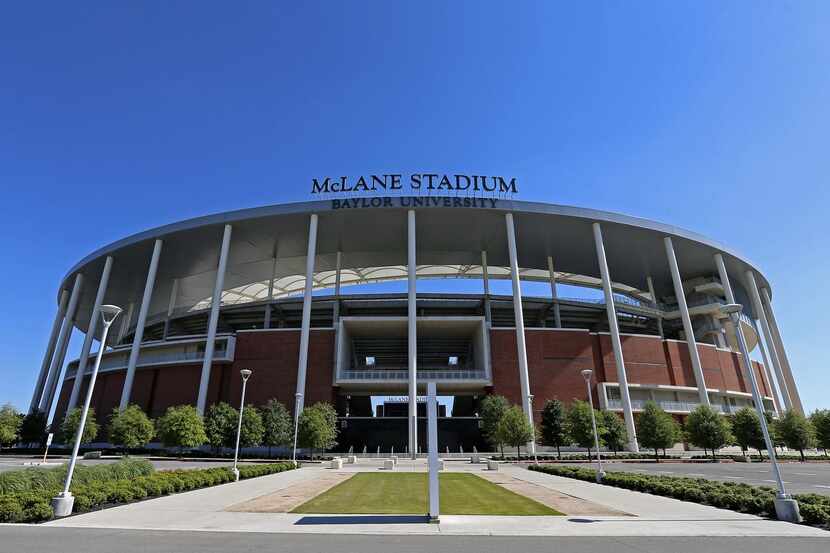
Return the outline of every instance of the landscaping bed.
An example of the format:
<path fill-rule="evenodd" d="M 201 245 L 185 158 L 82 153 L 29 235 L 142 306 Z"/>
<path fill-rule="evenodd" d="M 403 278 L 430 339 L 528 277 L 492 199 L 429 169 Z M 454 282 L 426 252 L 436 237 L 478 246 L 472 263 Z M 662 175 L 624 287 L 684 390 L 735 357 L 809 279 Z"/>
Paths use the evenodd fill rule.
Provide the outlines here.
<path fill-rule="evenodd" d="M 603 484 L 677 499 L 745 513 L 774 518 L 775 514 L 774 502 L 775 489 L 765 486 L 753 486 L 742 483 L 713 481 L 702 478 L 693 478 L 619 472 L 606 472 Z M 801 514 L 807 524 L 830 530 L 830 497 L 817 494 L 799 494 L 792 497 L 798 501 Z M 542 466 L 532 465 L 527 469 L 552 475 L 596 482 L 596 470 L 582 467 L 546 465 Z"/>
<path fill-rule="evenodd" d="M 116 463 L 93 466 L 76 466 L 70 490 L 75 497 L 73 513 L 79 513 L 114 505 L 231 482 L 234 478 L 230 467 L 183 470 L 155 471 L 151 463 L 143 459 L 126 459 Z M 0 474 L 0 522 L 40 522 L 53 518 L 51 499 L 62 490 L 67 468 L 65 465 L 51 469 L 32 468 Z M 293 463 L 273 463 L 271 464 L 243 465 L 238 466 L 241 479 L 263 476 L 293 469 Z"/>

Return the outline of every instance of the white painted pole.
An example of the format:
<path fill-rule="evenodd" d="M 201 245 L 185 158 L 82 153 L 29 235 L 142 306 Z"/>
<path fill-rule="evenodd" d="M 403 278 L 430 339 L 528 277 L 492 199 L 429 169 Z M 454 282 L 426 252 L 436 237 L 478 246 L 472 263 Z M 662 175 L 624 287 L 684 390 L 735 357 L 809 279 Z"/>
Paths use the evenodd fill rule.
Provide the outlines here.
<path fill-rule="evenodd" d="M 342 252 L 338 251 L 336 257 L 336 269 L 335 276 L 334 301 L 333 324 L 336 326 L 339 319 L 340 305 L 341 283 L 342 256 Z"/>
<path fill-rule="evenodd" d="M 242 387 L 237 430 L 235 449 L 233 468 L 232 471 L 234 474 L 235 481 L 239 480 L 238 462 L 241 433 L 242 420 L 243 414 L 245 397 L 247 381 L 250 376 L 252 371 L 248 369 L 241 369 Z"/>
<path fill-rule="evenodd" d="M 120 344 L 125 336 L 129 329 L 129 325 L 132 320 L 135 304 L 134 302 L 129 302 L 128 305 L 126 315 L 122 317 L 122 321 L 116 339 L 116 344 Z"/>
<path fill-rule="evenodd" d="M 427 418 L 428 440 L 428 458 L 429 480 L 428 486 L 429 492 L 429 517 L 431 522 L 437 522 L 440 515 L 439 461 L 438 456 L 437 433 L 437 389 L 435 382 L 427 382 Z"/>
<path fill-rule="evenodd" d="M 122 410 L 128 406 L 140 351 L 141 344 L 154 288 L 157 271 L 163 243 L 161 239 L 155 240 L 150 262 L 139 312 L 130 353 L 125 379 L 122 390 L 119 408 Z"/>
<path fill-rule="evenodd" d="M 64 288 L 61 292 L 55 317 L 47 344 L 37 381 L 34 389 L 29 408 L 29 413 L 35 412 L 38 408 L 45 386 L 58 337 L 65 314 L 70 292 Z"/>
<path fill-rule="evenodd" d="M 772 331 L 772 340 L 776 348 L 779 360 L 781 364 L 784 377 L 787 383 L 787 387 L 792 405 L 800 414 L 804 414 L 803 405 L 800 398 L 785 348 L 784 347 L 780 331 L 774 312 L 769 291 L 767 288 L 763 288 L 760 292 L 762 303 Z"/>
<path fill-rule="evenodd" d="M 408 329 L 408 386 L 409 438 L 408 442 L 410 457 L 414 460 L 417 456 L 418 445 L 417 416 L 417 291 L 416 238 L 416 219 L 414 210 L 408 210 L 407 215 L 407 246 L 408 262 L 407 266 L 408 274 L 408 315 L 407 319 Z"/>
<path fill-rule="evenodd" d="M 659 310 L 660 309 L 659 304 L 655 290 L 652 277 L 647 275 L 647 283 L 650 295 L 655 304 L 655 308 Z M 658 332 L 661 338 L 665 339 L 662 316 L 658 315 L 656 318 Z"/>
<path fill-rule="evenodd" d="M 787 412 L 794 407 L 792 403 L 787 383 L 783 373 L 777 350 L 774 346 L 774 342 L 770 328 L 767 320 L 753 272 L 750 270 L 745 272 L 749 288 L 748 292 L 753 303 L 753 307 L 756 315 L 761 324 L 764 337 L 767 341 L 768 349 L 779 384 L 779 387 Z"/>
<path fill-rule="evenodd" d="M 762 339 L 761 334 L 757 320 L 753 320 L 752 322 L 756 335 L 758 338 L 758 345 L 762 356 L 764 367 L 764 374 L 766 379 L 769 384 L 776 414 L 781 414 L 783 410 L 775 381 L 765 347 Z"/>
<path fill-rule="evenodd" d="M 552 298 L 554 304 L 553 308 L 554 312 L 554 322 L 556 328 L 562 328 L 560 308 L 558 301 L 558 296 L 556 284 L 556 279 L 554 265 L 552 256 L 548 256 L 547 260 Z"/>
<path fill-rule="evenodd" d="M 598 434 L 592 396 L 591 378 L 593 373 L 593 369 L 586 369 L 582 371 L 582 375 L 586 383 L 587 392 L 590 411 L 595 444 L 598 468 L 596 476 L 596 481 L 600 484 L 605 475 L 602 464 Z"/>
<path fill-rule="evenodd" d="M 318 215 L 313 213 L 310 217 L 306 264 L 305 286 L 303 299 L 297 380 L 298 408 L 295 412 L 295 421 L 299 417 L 303 409 L 306 380 L 310 331 L 311 308 L 313 291 L 313 277 L 315 265 L 318 222 Z"/>
<path fill-rule="evenodd" d="M 103 303 L 107 288 L 112 266 L 113 260 L 112 256 L 107 256 L 106 258 L 89 322 L 87 332 L 82 346 L 78 366 L 75 377 L 67 408 L 67 412 L 73 409 L 77 403 L 85 373 L 92 344 L 97 328 L 98 320 L 100 317 L 100 308 Z M 102 342 L 100 347 L 104 348 L 105 344 Z"/>
<path fill-rule="evenodd" d="M 299 413 L 303 399 L 303 393 L 295 393 L 295 407 L 294 426 L 293 443 L 292 458 L 292 462 L 295 467 L 297 466 L 296 455 L 298 439 L 298 431 Z"/>
<path fill-rule="evenodd" d="M 513 215 L 508 212 L 505 216 L 511 272 L 514 314 L 516 329 L 517 351 L 523 410 L 531 426 L 535 426 L 530 400 L 531 395 L 530 388 L 525 335 L 524 327 L 521 289 Z M 536 455 L 535 443 L 531 442 L 527 446 L 532 455 Z"/>
<path fill-rule="evenodd" d="M 629 438 L 629 449 L 633 452 L 639 452 L 639 448 L 636 435 L 636 431 L 628 386 L 619 330 L 610 277 L 600 225 L 596 223 L 592 223 L 593 233 L 605 300 L 612 347 L 614 354 L 617 373 L 623 407 L 624 417 Z"/>
<path fill-rule="evenodd" d="M 489 271 L 486 251 L 482 249 L 481 256 L 482 271 L 484 292 L 484 300 L 485 320 L 487 324 L 491 324 L 491 309 L 490 298 L 489 275 Z"/>
<path fill-rule="evenodd" d="M 215 340 L 221 304 L 221 299 L 228 260 L 232 229 L 232 225 L 225 225 L 223 232 L 223 237 L 221 245 L 217 271 L 213 293 L 211 300 L 211 305 L 204 356 L 201 372 L 197 400 L 197 409 L 202 416 L 205 412 L 213 355 L 215 347 Z"/>
<path fill-rule="evenodd" d="M 163 333 L 163 339 L 165 340 L 168 338 L 172 316 L 174 312 L 177 299 L 179 283 L 179 279 L 173 279 L 171 291 L 168 306 Z"/>
<path fill-rule="evenodd" d="M 39 410 L 45 413 L 48 419 L 49 418 L 63 365 L 69 343 L 74 326 L 75 316 L 83 285 L 83 275 L 78 273 L 75 279 L 61 330 L 56 347 L 56 351 L 52 361 L 46 386 L 41 401 Z"/>
<path fill-rule="evenodd" d="M 664 237 L 664 243 L 677 301 L 686 338 L 687 345 L 698 390 L 700 403 L 707 407 L 711 405 L 706 387 L 704 375 L 690 317 L 677 261 L 671 237 Z"/>

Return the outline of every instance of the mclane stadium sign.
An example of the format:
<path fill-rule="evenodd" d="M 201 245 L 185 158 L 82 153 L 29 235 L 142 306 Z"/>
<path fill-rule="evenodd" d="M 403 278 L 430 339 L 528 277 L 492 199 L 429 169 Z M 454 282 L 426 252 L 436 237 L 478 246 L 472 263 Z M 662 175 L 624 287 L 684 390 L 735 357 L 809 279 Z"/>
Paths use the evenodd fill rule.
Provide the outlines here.
<path fill-rule="evenodd" d="M 518 193 L 516 178 L 511 177 L 459 174 L 413 173 L 404 178 L 404 174 L 384 174 L 353 177 L 335 177 L 313 178 L 311 192 L 314 196 L 318 194 L 357 195 L 364 193 L 383 192 L 402 193 L 405 187 L 414 195 L 435 192 L 452 192 L 486 196 Z"/>

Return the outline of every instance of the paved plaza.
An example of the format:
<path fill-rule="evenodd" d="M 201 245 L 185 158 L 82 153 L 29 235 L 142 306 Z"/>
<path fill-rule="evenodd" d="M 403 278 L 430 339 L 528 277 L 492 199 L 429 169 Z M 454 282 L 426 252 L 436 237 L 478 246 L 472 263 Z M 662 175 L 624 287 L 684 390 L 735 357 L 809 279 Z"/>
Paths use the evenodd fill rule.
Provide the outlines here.
<path fill-rule="evenodd" d="M 619 514 L 584 514 L 568 513 L 563 517 L 537 516 L 490 516 L 444 515 L 438 524 L 429 524 L 420 516 L 336 515 L 308 515 L 283 512 L 261 512 L 239 511 L 239 505 L 261 498 L 283 494 L 293 496 L 284 509 L 297 502 L 296 491 L 305 487 L 310 497 L 327 489 L 317 483 L 325 479 L 333 485 L 342 479 L 338 476 L 363 471 L 380 471 L 382 464 L 379 460 L 361 460 L 357 465 L 344 465 L 342 470 L 329 469 L 324 465 L 307 466 L 297 470 L 150 500 L 53 521 L 42 525 L 49 528 L 89 528 L 163 531 L 167 530 L 190 531 L 359 535 L 390 535 L 538 536 L 616 536 L 680 537 L 685 536 L 789 536 L 828 538 L 827 532 L 811 527 L 764 519 L 758 517 L 691 503 L 534 472 L 517 465 L 502 465 L 498 473 L 486 472 L 484 466 L 455 461 L 446 463 L 447 470 L 471 472 L 498 479 L 510 478 L 511 485 L 534 489 L 539 496 L 549 492 L 566 497 L 575 505 L 593 505 Z M 401 461 L 397 471 L 426 471 L 425 461 Z"/>

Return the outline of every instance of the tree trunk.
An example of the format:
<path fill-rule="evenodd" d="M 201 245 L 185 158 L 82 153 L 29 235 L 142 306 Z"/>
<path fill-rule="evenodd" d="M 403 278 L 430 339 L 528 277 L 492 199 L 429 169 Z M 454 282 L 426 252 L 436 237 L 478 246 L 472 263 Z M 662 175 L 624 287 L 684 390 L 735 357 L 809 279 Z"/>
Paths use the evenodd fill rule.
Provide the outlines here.
<path fill-rule="evenodd" d="M 799 449 L 799 451 L 802 463 L 803 462 L 805 462 L 805 455 L 803 449 Z"/>
<path fill-rule="evenodd" d="M 712 452 L 712 458 L 714 462 L 716 459 L 716 450 L 713 449 Z"/>
<path fill-rule="evenodd" d="M 521 460 L 520 451 L 520 446 L 517 446 L 517 461 L 519 461 Z"/>
<path fill-rule="evenodd" d="M 504 454 L 503 444 L 499 444 L 499 446 L 501 454 L 501 458 L 503 461 L 505 457 Z"/>
<path fill-rule="evenodd" d="M 560 461 L 561 459 L 561 454 L 560 447 L 557 443 L 557 457 Z M 827 456 L 827 453 L 825 449 L 825 456 Z"/>
<path fill-rule="evenodd" d="M 591 449 L 589 446 L 587 449 L 588 460 L 592 462 Z"/>

